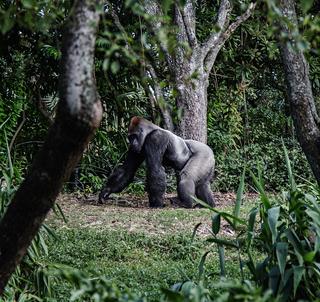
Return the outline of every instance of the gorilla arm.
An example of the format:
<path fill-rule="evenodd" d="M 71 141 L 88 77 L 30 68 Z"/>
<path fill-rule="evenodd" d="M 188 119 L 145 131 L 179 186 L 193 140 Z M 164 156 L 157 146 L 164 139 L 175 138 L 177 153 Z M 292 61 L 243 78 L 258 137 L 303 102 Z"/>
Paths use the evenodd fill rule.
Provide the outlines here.
<path fill-rule="evenodd" d="M 147 173 L 147 188 L 149 199 L 149 203 L 150 207 L 163 207 L 163 202 L 164 196 L 166 189 L 166 176 L 164 167 L 162 165 L 163 158 L 168 146 L 169 142 L 169 138 L 165 131 L 161 129 L 157 129 L 148 135 L 145 140 L 144 148 L 144 152 L 146 157 Z"/>
<path fill-rule="evenodd" d="M 142 153 L 136 153 L 130 148 L 128 152 L 125 160 L 123 164 L 115 169 L 110 176 L 106 184 L 99 194 L 99 203 L 101 203 L 108 198 L 111 193 L 118 193 L 125 189 L 132 181 L 137 170 L 141 164 L 144 160 L 144 157 Z"/>

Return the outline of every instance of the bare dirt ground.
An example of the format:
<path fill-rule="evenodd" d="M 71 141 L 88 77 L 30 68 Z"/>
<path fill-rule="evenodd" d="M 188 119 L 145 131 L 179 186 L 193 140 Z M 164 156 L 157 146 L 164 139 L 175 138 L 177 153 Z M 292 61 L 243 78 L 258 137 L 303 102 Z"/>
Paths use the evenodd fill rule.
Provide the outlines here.
<path fill-rule="evenodd" d="M 75 193 L 71 194 L 61 194 L 58 199 L 58 202 L 62 203 L 69 200 L 70 201 L 79 203 L 85 205 L 90 206 L 90 205 L 103 207 L 108 206 L 116 206 L 126 208 L 143 208 L 150 209 L 148 203 L 148 198 L 146 194 L 144 196 L 140 196 L 128 194 L 121 194 L 117 195 L 113 194 L 107 201 L 102 204 L 97 204 L 98 196 L 95 194 L 90 194 L 88 195 L 80 193 Z M 214 198 L 217 208 L 223 208 L 229 206 L 233 206 L 235 202 L 236 198 L 235 193 L 228 193 L 214 192 Z M 176 193 L 166 194 L 164 202 L 165 206 L 164 208 L 176 208 L 178 207 L 172 203 L 170 199 L 176 197 Z M 257 194 L 253 193 L 246 193 L 245 199 L 252 200 L 257 198 Z"/>
<path fill-rule="evenodd" d="M 97 195 L 86 195 L 79 194 L 61 194 L 58 199 L 57 203 L 62 210 L 68 222 L 65 222 L 60 218 L 55 215 L 51 214 L 48 219 L 49 224 L 60 228 L 94 228 L 100 230 L 125 230 L 131 232 L 144 232 L 153 235 L 158 235 L 170 233 L 192 232 L 196 224 L 202 223 L 197 232 L 204 235 L 209 234 L 212 213 L 207 209 L 200 208 L 190 209 L 178 208 L 169 201 L 176 194 L 167 194 L 165 200 L 165 207 L 160 209 L 152 209 L 148 207 L 148 200 L 147 195 L 141 197 L 127 194 L 115 195 L 103 204 L 97 204 Z M 216 192 L 214 195 L 217 209 L 223 211 L 232 212 L 236 197 L 234 193 L 222 193 Z M 257 198 L 257 194 L 247 194 L 244 200 L 244 212 L 247 212 Z M 224 221 L 222 224 L 222 234 L 232 236 L 232 231 Z"/>

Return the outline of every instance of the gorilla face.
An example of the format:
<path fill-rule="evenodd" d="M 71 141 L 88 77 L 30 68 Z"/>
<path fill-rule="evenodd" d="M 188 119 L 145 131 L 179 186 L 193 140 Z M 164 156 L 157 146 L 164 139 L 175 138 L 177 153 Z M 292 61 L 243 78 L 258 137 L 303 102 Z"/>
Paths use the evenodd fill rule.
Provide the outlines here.
<path fill-rule="evenodd" d="M 132 150 L 137 153 L 140 153 L 142 149 L 145 140 L 146 134 L 147 136 L 147 131 L 144 131 L 144 130 L 141 124 L 138 125 L 129 131 L 128 136 L 129 143 L 131 147 Z"/>
<path fill-rule="evenodd" d="M 130 145 L 132 151 L 136 153 L 140 153 L 144 145 L 145 140 L 148 134 L 149 134 L 153 131 L 159 128 L 159 127 L 148 121 L 138 117 L 133 117 L 131 120 L 128 130 L 128 138 Z"/>
<path fill-rule="evenodd" d="M 134 152 L 139 153 L 141 152 L 142 146 L 144 144 L 140 143 L 141 139 L 138 134 L 131 134 L 128 136 L 129 142 L 129 143 L 131 147 Z"/>

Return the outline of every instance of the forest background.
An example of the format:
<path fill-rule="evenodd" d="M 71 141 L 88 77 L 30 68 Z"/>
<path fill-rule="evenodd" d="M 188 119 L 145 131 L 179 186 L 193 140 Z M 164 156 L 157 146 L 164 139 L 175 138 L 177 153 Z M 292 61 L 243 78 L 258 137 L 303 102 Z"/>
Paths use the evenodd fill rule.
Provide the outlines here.
<path fill-rule="evenodd" d="M 250 4 L 243 2 L 223 0 L 213 4 L 209 1 L 196 1 L 195 11 L 190 10 L 190 1 L 173 2 L 169 1 L 118 1 L 106 3 L 96 12 L 88 1 L 39 1 L 25 0 L 17 3 L 10 1 L 1 1 L 0 70 L 2 75 L 0 98 L 1 213 L 5 213 L 1 222 L 0 293 L 37 230 L 45 216 L 53 204 L 65 172 L 53 166 L 53 179 L 46 178 L 46 170 L 55 161 L 68 171 L 88 141 L 83 135 L 90 134 L 99 123 L 99 117 L 82 127 L 80 121 L 100 112 L 98 107 L 88 105 L 89 115 L 83 114 L 79 120 L 68 115 L 63 106 L 70 103 L 68 85 L 77 84 L 81 77 L 65 55 L 81 45 L 88 59 L 95 46 L 94 65 L 95 76 L 92 82 L 92 64 L 79 60 L 79 52 L 72 53 L 79 65 L 85 67 L 86 85 L 77 85 L 90 91 L 88 99 L 76 98 L 97 106 L 93 83 L 97 82 L 97 90 L 104 109 L 101 126 L 87 148 L 64 190 L 95 194 L 101 187 L 105 178 L 122 159 L 127 149 L 126 135 L 128 122 L 133 115 L 143 116 L 185 137 L 192 137 L 208 143 L 215 153 L 217 163 L 214 191 L 235 191 L 240 181 L 234 216 L 217 210 L 212 218 L 212 242 L 218 244 L 221 272 L 224 277 L 224 245 L 238 249 L 240 259 L 240 242 L 237 237 L 234 244 L 217 238 L 221 216 L 237 231 L 237 223 L 247 225 L 249 248 L 252 242 L 253 224 L 257 210 L 250 211 L 248 225 L 238 217 L 245 183 L 248 191 L 258 191 L 261 195 L 260 215 L 263 222 L 259 239 L 266 243 L 264 252 L 272 251 L 273 255 L 262 279 L 257 276 L 250 253 L 248 264 L 260 290 L 265 290 L 265 278 L 272 279 L 273 268 L 281 278 L 272 293 L 292 298 L 283 288 L 294 288 L 293 297 L 299 283 L 304 282 L 298 296 L 317 296 L 313 289 L 317 284 L 311 275 L 319 271 L 316 256 L 319 251 L 317 190 L 308 164 L 296 138 L 297 133 L 301 142 L 311 134 L 318 134 L 318 115 L 311 116 L 315 122 L 314 132 L 302 132 L 293 121 L 302 111 L 292 103 L 292 87 L 298 87 L 297 78 L 289 84 L 284 81 L 288 74 L 288 61 L 285 69 L 280 57 L 288 59 L 292 50 L 306 57 L 310 70 L 298 58 L 290 62 L 305 75 L 300 82 L 311 80 L 312 91 L 306 96 L 300 94 L 301 105 L 307 105 L 313 115 L 316 111 L 308 96 L 315 100 L 315 107 L 319 107 L 319 5 L 317 1 L 280 1 L 283 9 L 296 4 L 298 27 L 283 17 L 275 2 L 270 0 Z M 32 243 L 23 262 L 23 270 L 17 269 L 6 294 L 16 297 L 18 293 L 10 290 L 17 288 L 21 299 L 29 285 L 28 274 L 30 267 L 39 281 L 39 273 L 47 281 L 43 268 L 39 269 L 37 246 L 47 251 L 41 231 Z M 136 194 L 144 192 L 144 171 L 142 168 L 128 191 Z M 83 43 L 95 41 L 95 34 L 81 13 L 96 20 L 103 11 L 95 45 Z M 265 190 L 277 193 L 287 189 L 291 192 L 283 197 L 286 201 L 281 204 L 267 198 Z M 8 204 L 27 172 L 38 150 L 42 150 L 31 171 L 6 211 Z M 303 193 L 296 183 L 308 183 L 311 194 Z M 82 284 L 73 273 L 69 277 L 81 285 L 94 280 L 84 276 Z M 84 27 L 88 31 L 87 40 L 75 39 Z M 63 166 L 63 156 L 71 154 L 71 164 Z M 240 261 L 242 284 L 238 289 L 247 289 Z M 292 234 L 301 237 L 301 246 L 297 245 Z M 206 253 L 199 264 L 199 277 L 205 260 Z M 316 239 L 310 243 L 309 232 L 315 232 Z M 169 174 L 169 189 L 176 187 Z M 178 240 L 179 257 L 185 258 Z M 206 53 L 204 61 L 199 63 L 202 50 Z M 289 246 L 296 258 L 287 256 Z M 65 32 L 65 23 L 70 23 L 70 28 Z M 279 42 L 286 51 L 279 52 Z M 256 290 L 249 286 L 250 295 Z M 10 249 L 14 250 L 15 256 L 10 256 Z M 43 281 L 48 294 L 49 285 Z M 11 257 L 10 262 L 6 261 L 6 254 Z M 288 39 L 295 42 L 291 47 Z M 60 111 L 56 107 L 60 100 Z M 250 173 L 243 173 L 245 167 Z M 309 123 L 299 123 L 303 127 Z"/>
<path fill-rule="evenodd" d="M 207 144 L 214 150 L 217 164 L 214 191 L 229 191 L 235 189 L 244 165 L 253 170 L 258 164 L 263 169 L 268 180 L 268 190 L 278 191 L 285 183 L 285 165 L 282 154 L 281 139 L 285 141 L 296 173 L 302 178 L 310 179 L 310 169 L 296 139 L 286 95 L 284 71 L 275 37 L 273 24 L 265 26 L 270 19 L 266 5 L 261 4 L 252 17 L 242 24 L 225 43 L 218 55 L 209 79 L 208 96 Z M 156 38 L 151 36 L 146 29 L 148 25 L 133 2 L 120 2 L 116 4 L 118 19 L 124 27 L 119 29 L 111 14 L 106 14 L 98 34 L 95 60 L 96 78 L 98 89 L 104 108 L 104 118 L 98 131 L 79 164 L 78 179 L 79 188 L 93 193 L 100 189 L 106 177 L 119 162 L 127 148 L 126 133 L 129 120 L 134 115 L 143 116 L 161 124 L 161 107 L 170 107 L 174 121 L 182 115 L 174 101 L 176 93 L 169 84 L 170 80 Z M 55 114 L 55 108 L 58 101 L 57 90 L 60 67 L 62 27 L 69 13 L 70 5 L 67 1 L 22 1 L 20 6 L 10 6 L 10 1 L 2 1 L 0 67 L 2 78 L 0 90 L 1 171 L 7 168 L 7 142 L 14 162 L 15 181 L 19 181 L 25 173 L 34 155 L 41 145 Z M 300 46 L 308 50 L 306 54 L 310 67 L 310 75 L 315 101 L 319 104 L 320 84 L 320 64 L 315 37 L 318 25 L 309 15 L 318 10 L 316 3 L 307 16 L 300 11 L 304 39 Z M 212 23 L 217 13 L 218 6 L 211 5 L 206 1 L 199 1 L 197 8 L 197 36 L 200 41 L 214 30 Z M 153 58 L 159 73 L 157 83 L 162 91 L 163 99 L 155 99 L 149 89 L 155 83 L 148 79 L 147 62 Z M 166 30 L 161 34 L 173 44 L 170 31 Z M 241 14 L 241 7 L 233 9 L 234 15 Z M 143 184 L 143 177 L 138 177 L 135 184 Z"/>

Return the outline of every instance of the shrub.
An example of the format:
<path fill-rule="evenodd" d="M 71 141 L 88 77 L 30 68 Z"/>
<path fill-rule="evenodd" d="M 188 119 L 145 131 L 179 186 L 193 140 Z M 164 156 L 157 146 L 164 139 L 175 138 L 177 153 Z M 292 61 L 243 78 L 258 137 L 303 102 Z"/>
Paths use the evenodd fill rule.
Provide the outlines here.
<path fill-rule="evenodd" d="M 266 192 L 264 182 L 261 171 L 256 175 L 250 171 L 252 180 L 260 196 L 260 205 L 251 210 L 247 222 L 239 219 L 239 212 L 245 178 L 243 173 L 238 191 L 236 206 L 233 215 L 216 210 L 198 201 L 215 213 L 212 218 L 212 237 L 207 240 L 217 244 L 220 258 L 221 276 L 225 275 L 224 247 L 237 249 L 239 256 L 239 265 L 242 279 L 240 285 L 223 285 L 231 292 L 236 290 L 236 296 L 240 298 L 239 291 L 247 292 L 250 282 L 254 282 L 254 290 L 249 293 L 249 298 L 242 294 L 243 301 L 251 301 L 252 297 L 258 293 L 259 298 L 265 297 L 267 301 L 274 299 L 284 301 L 295 301 L 300 299 L 314 301 L 320 297 L 319 285 L 320 281 L 320 188 L 310 183 L 302 186 L 297 186 L 289 159 L 287 150 L 284 146 L 286 164 L 289 176 L 288 186 L 289 190 L 280 196 L 269 197 Z M 218 236 L 222 217 L 238 235 L 232 240 L 226 240 Z M 253 257 L 252 248 L 260 249 L 260 256 Z M 244 263 L 249 270 L 249 281 L 244 276 Z M 229 301 L 235 301 L 235 296 Z M 272 296 L 267 292 L 271 290 Z"/>

